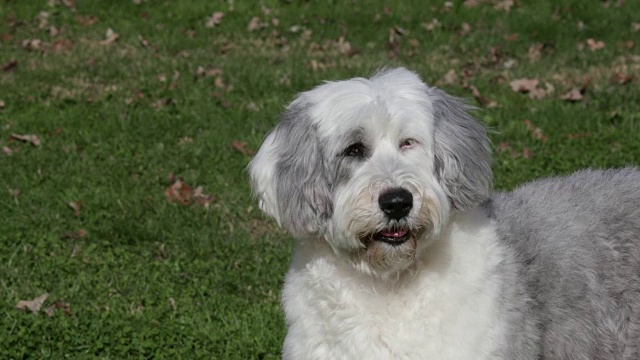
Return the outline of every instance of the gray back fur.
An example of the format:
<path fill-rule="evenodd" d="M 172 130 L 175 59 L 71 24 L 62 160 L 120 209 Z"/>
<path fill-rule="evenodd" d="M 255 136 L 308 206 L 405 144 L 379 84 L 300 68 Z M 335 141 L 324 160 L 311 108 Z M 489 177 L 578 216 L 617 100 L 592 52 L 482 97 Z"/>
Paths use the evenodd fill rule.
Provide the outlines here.
<path fill-rule="evenodd" d="M 429 92 L 433 100 L 433 110 L 435 125 L 435 135 L 434 143 L 436 172 L 454 209 L 463 211 L 472 207 L 488 197 L 492 187 L 491 152 L 485 128 L 468 113 L 475 109 L 461 99 L 451 96 L 436 88 L 430 88 Z"/>
<path fill-rule="evenodd" d="M 504 298 L 505 310 L 503 314 L 511 319 L 510 346 L 504 354 L 504 359 L 592 359 L 597 360 L 640 359 L 640 172 L 631 168 L 618 170 L 596 171 L 590 170 L 582 171 L 565 178 L 553 178 L 532 182 L 510 193 L 497 193 L 483 205 L 486 211 L 496 222 L 500 240 L 516 255 L 514 267 L 510 269 L 517 281 L 505 284 L 505 292 L 512 292 L 511 298 Z M 521 289 L 515 293 L 510 289 Z"/>

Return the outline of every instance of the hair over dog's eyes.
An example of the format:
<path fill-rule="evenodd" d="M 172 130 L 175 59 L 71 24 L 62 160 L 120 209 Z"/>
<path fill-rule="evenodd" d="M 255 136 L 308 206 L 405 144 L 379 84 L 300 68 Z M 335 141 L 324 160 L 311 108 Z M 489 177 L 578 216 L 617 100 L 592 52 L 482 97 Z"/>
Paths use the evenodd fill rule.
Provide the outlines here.
<path fill-rule="evenodd" d="M 361 142 L 357 142 L 349 146 L 343 151 L 342 155 L 348 157 L 356 158 L 361 159 L 365 157 L 367 152 L 367 149 L 365 145 Z"/>

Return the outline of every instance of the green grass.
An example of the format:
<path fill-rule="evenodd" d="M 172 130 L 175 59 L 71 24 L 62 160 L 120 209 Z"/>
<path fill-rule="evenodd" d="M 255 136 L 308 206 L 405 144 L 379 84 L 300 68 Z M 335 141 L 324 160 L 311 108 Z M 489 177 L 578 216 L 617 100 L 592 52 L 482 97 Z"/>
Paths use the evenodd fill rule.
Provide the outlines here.
<path fill-rule="evenodd" d="M 477 114 L 491 129 L 496 150 L 494 168 L 497 188 L 506 190 L 535 177 L 568 173 L 582 167 L 616 167 L 639 163 L 640 155 L 640 45 L 635 27 L 640 2 L 627 1 L 618 8 L 615 1 L 522 1 L 508 12 L 494 8 L 492 0 L 469 9 L 456 0 L 448 11 L 442 1 L 402 3 L 385 7 L 382 1 L 263 1 L 261 7 L 255 2 L 161 1 L 75 1 L 75 11 L 61 4 L 51 7 L 44 1 L 0 1 L 0 66 L 16 59 L 17 67 L 0 72 L 0 147 L 10 148 L 12 155 L 0 154 L 0 359 L 74 358 L 277 359 L 285 330 L 278 294 L 293 245 L 289 237 L 261 215 L 250 195 L 245 168 L 251 157 L 231 147 L 233 141 L 247 142 L 248 150 L 255 150 L 293 95 L 324 80 L 368 75 L 382 65 L 405 65 L 419 72 L 426 81 L 477 103 L 463 82 L 476 86 L 482 95 L 497 102 L 499 107 L 481 109 Z M 217 197 L 210 206 L 170 204 L 163 192 L 170 186 L 169 173 Z M 549 84 L 556 90 L 540 101 L 512 91 L 508 82 L 525 77 L 538 78 L 543 89 Z M 45 292 L 50 294 L 42 309 L 59 300 L 69 307 L 70 315 L 58 308 L 51 317 L 14 308 L 20 300 L 30 300 Z M 584 101 L 570 104 L 559 96 L 584 83 L 588 77 Z M 38 147 L 12 139 L 10 134 L 36 134 L 43 143 Z M 387 44 L 393 25 L 405 30 L 393 52 Z M 205 28 L 206 18 L 218 10 L 226 14 L 216 28 Z M 547 44 L 539 60 L 532 62 L 527 53 L 533 44 Z M 112 45 L 100 45 L 109 27 L 121 36 Z M 623 85 L 610 81 L 615 71 L 635 77 Z M 255 15 L 269 27 L 251 31 L 246 27 Z M 197 76 L 199 67 L 223 70 L 217 77 Z M 585 43 L 590 38 L 604 42 L 605 48 L 592 52 Z M 21 44 L 27 39 L 41 39 L 41 48 L 28 50 Z M 97 16 L 97 23 L 83 27 L 75 16 Z M 540 141 L 525 125 L 527 119 L 547 137 Z M 339 38 L 357 50 L 355 55 L 340 51 Z M 449 84 L 441 80 L 453 68 L 459 81 Z M 78 217 L 67 203 L 71 202 L 83 203 Z M 435 18 L 439 24 L 430 32 L 425 26 Z M 49 14 L 45 25 L 37 16 L 44 10 Z M 85 237 L 64 236 L 84 229 Z M 166 106 L 152 106 L 165 99 Z M 141 46 L 140 36 L 150 44 Z M 472 28 L 464 33 L 465 22 Z"/>

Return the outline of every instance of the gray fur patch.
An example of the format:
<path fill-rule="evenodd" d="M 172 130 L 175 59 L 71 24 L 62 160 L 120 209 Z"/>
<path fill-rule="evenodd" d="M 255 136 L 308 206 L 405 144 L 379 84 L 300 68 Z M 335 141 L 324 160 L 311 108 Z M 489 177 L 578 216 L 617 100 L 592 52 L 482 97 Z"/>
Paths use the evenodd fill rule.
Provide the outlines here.
<path fill-rule="evenodd" d="M 297 104 L 284 111 L 280 122 L 274 130 L 278 157 L 276 165 L 276 193 L 283 226 L 294 234 L 304 234 L 316 232 L 320 230 L 321 223 L 331 217 L 333 210 L 332 206 L 331 183 L 327 176 L 327 168 L 321 141 L 316 127 L 312 122 L 307 112 L 308 106 Z"/>
<path fill-rule="evenodd" d="M 505 359 L 589 359 L 600 360 L 623 359 L 640 359 L 640 172 L 632 168 L 601 171 L 585 170 L 567 177 L 539 180 L 525 185 L 510 193 L 495 194 L 483 206 L 495 222 L 500 240 L 516 257 L 510 273 L 518 274 L 503 285 L 505 293 L 515 288 L 524 290 L 503 298 L 503 307 L 513 308 L 503 313 L 510 324 L 509 343 L 503 355 Z"/>
<path fill-rule="evenodd" d="M 436 173 L 442 184 L 453 207 L 461 211 L 472 207 L 488 197 L 492 186 L 491 153 L 488 137 L 483 126 L 467 112 L 475 109 L 461 99 L 451 96 L 436 88 L 430 88 L 429 93 L 433 100 L 433 110 L 435 125 L 434 141 Z"/>

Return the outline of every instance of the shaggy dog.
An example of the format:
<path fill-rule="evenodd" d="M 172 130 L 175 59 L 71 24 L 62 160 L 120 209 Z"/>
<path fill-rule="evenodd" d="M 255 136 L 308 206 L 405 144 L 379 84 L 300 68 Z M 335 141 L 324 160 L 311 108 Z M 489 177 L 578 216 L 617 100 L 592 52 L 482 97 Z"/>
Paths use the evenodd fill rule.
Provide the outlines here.
<path fill-rule="evenodd" d="M 469 114 L 472 107 L 438 89 L 426 86 L 414 72 L 400 68 L 382 71 L 370 79 L 359 78 L 327 83 L 299 95 L 289 106 L 249 166 L 253 189 L 263 210 L 297 239 L 297 245 L 283 289 L 283 303 L 288 329 L 283 352 L 284 359 L 640 359 L 640 172 L 632 168 L 605 171 L 585 170 L 566 177 L 534 181 L 508 193 L 492 193 L 491 149 L 484 127 Z"/>

